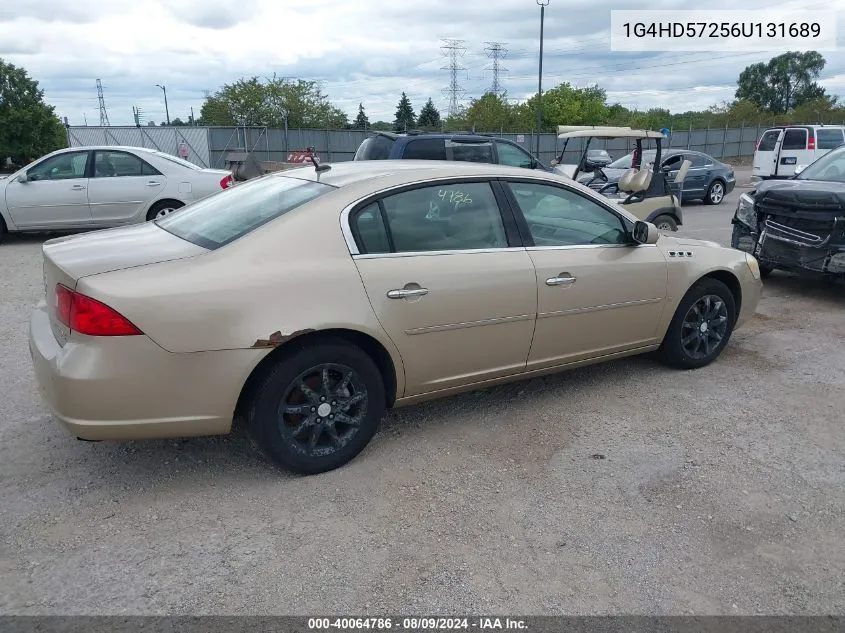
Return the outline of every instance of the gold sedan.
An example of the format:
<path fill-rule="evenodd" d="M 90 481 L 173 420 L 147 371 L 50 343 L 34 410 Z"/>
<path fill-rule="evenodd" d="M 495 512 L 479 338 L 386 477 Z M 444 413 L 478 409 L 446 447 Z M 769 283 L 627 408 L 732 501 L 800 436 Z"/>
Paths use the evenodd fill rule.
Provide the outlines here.
<path fill-rule="evenodd" d="M 301 474 L 327 471 L 348 462 L 369 443 L 386 408 L 649 351 L 672 366 L 690 369 L 710 364 L 722 352 L 733 330 L 754 313 L 761 291 L 760 271 L 753 256 L 712 243 L 664 235 L 590 189 L 561 176 L 493 165 L 420 161 L 371 161 L 306 167 L 259 178 L 196 202 L 167 217 L 138 225 L 49 240 L 43 246 L 45 297 L 31 315 L 30 346 L 39 387 L 47 403 L 72 434 L 84 439 L 112 440 L 220 434 L 230 432 L 234 415 L 242 414 L 259 445 L 276 463 Z"/>

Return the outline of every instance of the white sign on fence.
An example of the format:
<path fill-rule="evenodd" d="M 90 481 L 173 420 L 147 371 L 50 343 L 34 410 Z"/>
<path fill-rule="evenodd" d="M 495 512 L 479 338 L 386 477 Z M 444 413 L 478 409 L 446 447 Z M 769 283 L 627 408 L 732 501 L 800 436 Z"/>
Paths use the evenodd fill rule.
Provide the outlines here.
<path fill-rule="evenodd" d="M 524 143 L 525 139 L 525 136 L 521 134 L 520 134 L 518 135 L 517 136 L 517 143 Z"/>

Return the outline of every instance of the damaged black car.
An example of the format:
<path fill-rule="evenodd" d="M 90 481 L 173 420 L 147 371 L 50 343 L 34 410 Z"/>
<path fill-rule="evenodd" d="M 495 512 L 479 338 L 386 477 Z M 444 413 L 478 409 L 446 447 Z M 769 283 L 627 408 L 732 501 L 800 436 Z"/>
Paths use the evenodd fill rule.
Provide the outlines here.
<path fill-rule="evenodd" d="M 752 254 L 758 259 L 762 275 L 766 276 L 776 269 L 819 274 L 829 278 L 845 276 L 845 144 L 822 157 L 789 180 L 772 180 L 761 183 L 756 190 L 742 194 L 732 221 L 733 226 L 732 247 Z"/>

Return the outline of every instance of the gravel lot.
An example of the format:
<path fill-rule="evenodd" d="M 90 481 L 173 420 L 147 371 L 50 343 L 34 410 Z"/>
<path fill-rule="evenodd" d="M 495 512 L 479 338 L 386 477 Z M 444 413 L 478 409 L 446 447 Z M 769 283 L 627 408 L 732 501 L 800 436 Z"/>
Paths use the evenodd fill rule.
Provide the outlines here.
<path fill-rule="evenodd" d="M 51 418 L 36 393 L 26 341 L 28 313 L 41 292 L 40 237 L 12 238 L 0 248 L 0 345 L 0 385 L 0 612 L 19 614 L 309 614 L 322 613 L 721 614 L 825 614 L 845 612 L 845 433 L 842 413 L 845 408 L 845 292 L 777 272 L 767 282 L 757 317 L 737 333 L 720 361 L 699 371 L 678 373 L 641 357 L 469 394 L 392 413 L 369 448 L 347 468 L 306 479 L 281 474 L 254 454 L 242 434 L 220 438 L 121 444 L 80 442 L 68 436 Z M 685 235 L 725 242 L 737 191 L 721 207 L 687 206 Z"/>

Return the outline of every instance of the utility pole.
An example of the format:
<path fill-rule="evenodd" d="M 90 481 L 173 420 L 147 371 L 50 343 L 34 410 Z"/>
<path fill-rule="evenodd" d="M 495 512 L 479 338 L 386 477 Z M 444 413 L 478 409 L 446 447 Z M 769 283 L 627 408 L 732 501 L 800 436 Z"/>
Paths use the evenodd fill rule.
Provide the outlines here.
<path fill-rule="evenodd" d="M 543 54 L 543 40 L 545 7 L 549 5 L 550 0 L 535 0 L 541 9 L 540 32 L 539 64 L 538 79 L 538 91 L 536 121 L 536 146 L 535 155 L 539 160 L 540 150 L 540 132 L 542 124 L 542 76 Z"/>
<path fill-rule="evenodd" d="M 168 105 L 167 99 L 166 88 L 164 85 L 156 84 L 156 86 L 163 90 L 164 95 L 164 99 L 166 112 L 166 120 L 168 125 L 170 125 L 170 121 Z"/>
<path fill-rule="evenodd" d="M 195 125 L 195 120 L 193 106 L 191 106 L 191 123 L 190 123 L 192 126 Z"/>
<path fill-rule="evenodd" d="M 449 62 L 448 66 L 442 67 L 442 70 L 448 70 L 450 73 L 450 80 L 449 87 L 442 91 L 449 96 L 448 116 L 453 116 L 457 115 L 459 111 L 459 98 L 465 91 L 458 85 L 458 72 L 466 69 L 459 66 L 458 59 L 465 53 L 464 40 L 450 39 L 443 39 L 444 45 L 440 48 L 445 51 L 448 56 Z"/>
<path fill-rule="evenodd" d="M 96 83 L 98 98 L 99 107 L 100 125 L 104 127 L 110 125 L 106 108 L 104 101 L 104 97 L 102 83 L 100 79 L 96 79 Z"/>
<path fill-rule="evenodd" d="M 485 70 L 492 70 L 493 74 L 493 80 L 490 92 L 500 97 L 504 98 L 506 91 L 502 89 L 499 78 L 500 72 L 507 72 L 507 69 L 500 67 L 500 59 L 506 55 L 507 51 L 501 42 L 486 42 L 487 46 L 485 51 L 492 60 L 492 66 L 487 67 Z"/>

